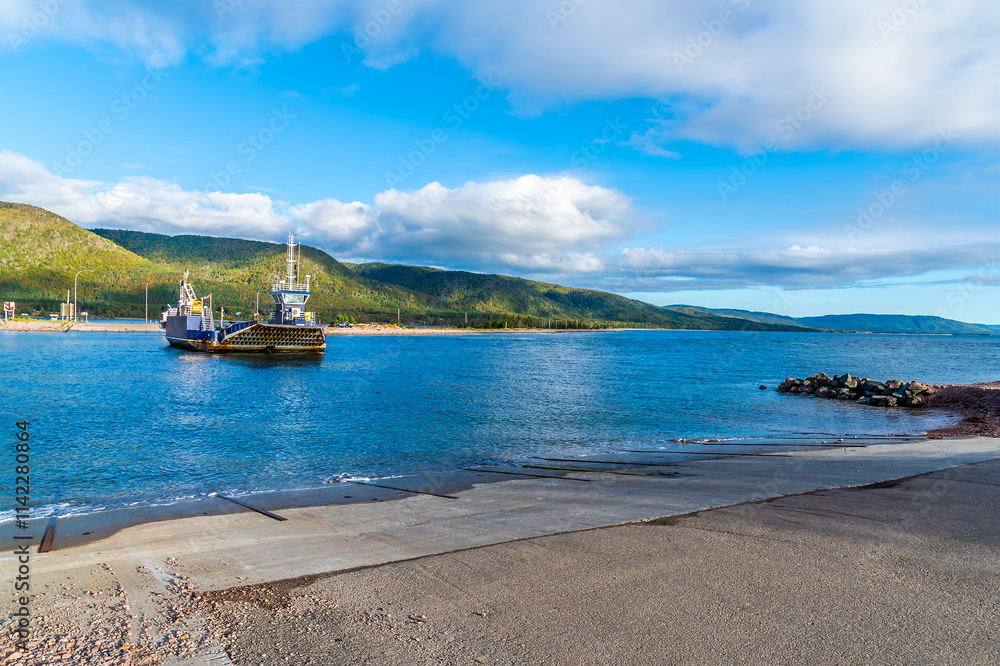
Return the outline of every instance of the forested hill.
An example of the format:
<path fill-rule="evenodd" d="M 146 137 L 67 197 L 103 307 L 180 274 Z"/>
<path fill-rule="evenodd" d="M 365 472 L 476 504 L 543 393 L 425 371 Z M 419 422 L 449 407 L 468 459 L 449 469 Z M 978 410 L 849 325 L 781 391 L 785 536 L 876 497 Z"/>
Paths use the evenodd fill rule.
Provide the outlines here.
<path fill-rule="evenodd" d="M 570 288 L 513 277 L 379 263 L 343 264 L 319 249 L 302 246 L 302 273 L 312 275 L 315 295 L 312 301 L 324 320 L 335 314 L 351 314 L 362 320 L 394 321 L 397 308 L 404 322 L 463 324 L 468 313 L 470 323 L 481 324 L 489 320 L 538 324 L 559 319 L 561 326 L 611 323 L 618 325 L 637 324 L 689 329 L 752 330 L 777 330 L 772 326 L 709 314 L 691 315 L 599 291 Z M 180 271 L 190 267 L 194 279 L 223 281 L 232 285 L 266 285 L 283 268 L 284 244 L 197 236 L 170 236 L 130 231 L 95 229 L 96 233 L 147 259 Z M 781 327 L 781 330 L 806 330 L 802 327 Z"/>
<path fill-rule="evenodd" d="M 503 275 L 474 273 L 395 264 L 367 263 L 363 264 L 343 264 L 359 275 L 384 285 L 391 284 L 433 297 L 439 302 L 448 303 L 458 312 L 505 312 L 526 314 L 535 317 L 646 323 L 671 328 L 725 330 L 811 330 L 800 326 L 777 326 L 706 313 L 689 314 L 601 291 L 572 288 Z"/>
<path fill-rule="evenodd" d="M 78 226 L 66 219 L 43 209 L 23 204 L 0 202 L 0 291 L 5 301 L 15 301 L 20 312 L 35 308 L 45 312 L 58 311 L 58 304 L 66 300 L 67 290 L 72 291 L 76 277 L 79 290 L 86 297 L 79 302 L 81 311 L 87 310 L 90 303 L 99 304 L 99 311 L 109 316 L 136 316 L 135 303 L 143 303 L 145 283 L 151 282 L 155 285 L 170 279 L 161 266 L 130 252 L 111 241 Z"/>
<path fill-rule="evenodd" d="M 103 229 L 86 230 L 57 215 L 33 206 L 0 203 L 0 256 L 4 270 L 0 282 L 4 300 L 17 300 L 19 311 L 44 315 L 57 309 L 78 270 L 93 269 L 79 277 L 79 307 L 95 317 L 143 317 L 147 283 L 151 316 L 177 299 L 177 283 L 184 270 L 191 270 L 191 280 L 200 296 L 211 292 L 214 302 L 230 312 L 252 312 L 259 295 L 262 308 L 268 308 L 268 289 L 276 275 L 284 274 L 284 244 L 190 235 L 169 236 L 143 232 Z M 561 326 L 638 325 L 686 329 L 741 330 L 812 330 L 801 326 L 777 325 L 703 312 L 682 312 L 599 291 L 571 288 L 506 276 L 377 263 L 345 265 L 317 248 L 301 247 L 301 275 L 311 274 L 314 295 L 309 304 L 326 322 L 341 314 L 363 321 L 395 321 L 398 309 L 402 323 L 461 324 L 468 315 L 469 324 L 542 324 L 558 320 Z"/>

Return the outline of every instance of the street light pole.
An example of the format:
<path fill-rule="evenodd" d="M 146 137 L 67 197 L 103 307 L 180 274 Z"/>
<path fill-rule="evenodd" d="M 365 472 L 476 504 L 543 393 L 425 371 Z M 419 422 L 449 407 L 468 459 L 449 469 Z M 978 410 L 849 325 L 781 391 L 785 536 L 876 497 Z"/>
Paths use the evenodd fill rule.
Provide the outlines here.
<path fill-rule="evenodd" d="M 80 274 L 84 272 L 94 272 L 94 269 L 87 269 L 77 272 L 74 278 L 74 298 L 73 319 L 75 323 L 78 319 L 77 312 L 77 279 Z"/>
<path fill-rule="evenodd" d="M 145 285 L 145 323 L 147 324 L 149 323 L 148 318 L 148 282 Z"/>

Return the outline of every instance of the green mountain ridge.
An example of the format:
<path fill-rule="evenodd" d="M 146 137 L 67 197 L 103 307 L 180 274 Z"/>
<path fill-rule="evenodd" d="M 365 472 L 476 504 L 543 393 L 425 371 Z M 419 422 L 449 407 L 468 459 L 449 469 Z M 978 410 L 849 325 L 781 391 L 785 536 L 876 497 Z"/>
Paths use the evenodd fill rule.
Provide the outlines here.
<path fill-rule="evenodd" d="M 105 229 L 86 230 L 57 215 L 26 204 L 0 204 L 0 240 L 3 271 L 0 281 L 5 300 L 17 300 L 20 311 L 32 311 L 44 315 L 57 309 L 77 270 L 95 269 L 80 276 L 79 308 L 95 317 L 143 317 L 147 283 L 151 317 L 176 300 L 178 279 L 189 268 L 191 280 L 201 297 L 212 293 L 214 306 L 224 306 L 228 312 L 253 312 L 259 297 L 262 310 L 269 309 L 268 287 L 284 269 L 284 244 L 193 235 L 168 236 L 154 233 Z M 301 246 L 301 275 L 311 274 L 314 295 L 309 304 L 324 322 L 348 313 L 361 321 L 395 321 L 399 311 L 403 323 L 465 324 L 484 325 L 560 323 L 560 327 L 602 325 L 727 330 L 810 330 L 799 326 L 778 326 L 708 313 L 686 313 L 595 290 L 577 289 L 514 277 L 381 263 L 343 264 L 317 248 Z"/>
<path fill-rule="evenodd" d="M 403 323 L 462 325 L 467 319 L 471 325 L 544 325 L 559 321 L 559 327 L 601 325 L 717 330 L 841 331 L 1000 335 L 1000 326 L 978 325 L 931 316 L 853 314 L 794 318 L 773 313 L 679 305 L 663 307 L 596 290 L 573 288 L 510 276 L 376 262 L 360 264 L 342 263 L 321 250 L 302 245 L 300 274 L 311 276 L 314 295 L 309 305 L 326 322 L 340 315 L 352 315 L 360 321 L 395 321 L 398 313 Z M 176 301 L 178 279 L 188 269 L 199 295 L 212 294 L 214 307 L 224 306 L 228 312 L 252 313 L 260 297 L 262 310 L 270 309 L 268 291 L 276 276 L 284 273 L 285 244 L 195 235 L 170 236 L 136 231 L 104 229 L 87 230 L 58 215 L 30 205 L 0 202 L 0 288 L 4 300 L 17 301 L 20 311 L 33 311 L 43 316 L 58 309 L 79 270 L 92 269 L 96 272 L 79 274 L 79 305 L 93 317 L 143 317 L 148 284 L 150 317 Z"/>

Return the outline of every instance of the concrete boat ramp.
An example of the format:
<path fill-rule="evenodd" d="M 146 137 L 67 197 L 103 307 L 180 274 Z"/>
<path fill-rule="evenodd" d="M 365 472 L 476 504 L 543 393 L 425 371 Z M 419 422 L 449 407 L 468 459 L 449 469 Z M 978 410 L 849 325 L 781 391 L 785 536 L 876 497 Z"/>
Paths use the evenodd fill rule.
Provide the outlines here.
<path fill-rule="evenodd" d="M 85 577 L 107 563 L 119 571 L 162 568 L 167 560 L 182 564 L 190 585 L 202 592 L 373 565 L 545 535 L 641 521 L 823 489 L 860 486 L 912 476 L 959 465 L 1000 458 L 1000 439 L 966 437 L 949 439 L 861 438 L 840 441 L 809 439 L 690 443 L 643 451 L 606 453 L 577 459 L 536 459 L 522 466 L 484 467 L 444 473 L 332 484 L 319 490 L 207 499 L 184 509 L 188 515 L 123 526 L 153 516 L 112 512 L 65 518 L 56 522 L 50 552 L 35 553 L 50 520 L 38 520 L 19 534 L 33 533 L 31 574 L 37 590 L 51 581 Z M 6 572 L 16 568 L 11 551 L 0 554 Z M 0 537 L 12 542 L 14 526 L 6 525 Z"/>

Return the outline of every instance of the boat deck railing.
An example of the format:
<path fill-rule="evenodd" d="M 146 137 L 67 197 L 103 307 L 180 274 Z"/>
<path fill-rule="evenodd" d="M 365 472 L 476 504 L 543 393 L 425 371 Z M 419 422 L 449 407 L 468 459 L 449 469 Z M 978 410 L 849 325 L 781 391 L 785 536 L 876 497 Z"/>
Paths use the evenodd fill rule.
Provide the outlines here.
<path fill-rule="evenodd" d="M 294 292 L 309 292 L 309 286 L 305 283 L 291 282 L 286 280 L 282 280 L 273 284 L 272 285 L 271 292 L 293 291 Z"/>

